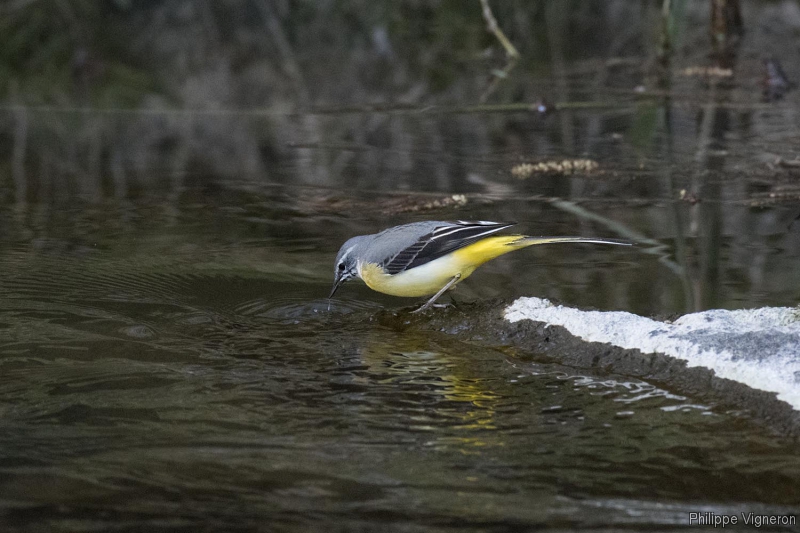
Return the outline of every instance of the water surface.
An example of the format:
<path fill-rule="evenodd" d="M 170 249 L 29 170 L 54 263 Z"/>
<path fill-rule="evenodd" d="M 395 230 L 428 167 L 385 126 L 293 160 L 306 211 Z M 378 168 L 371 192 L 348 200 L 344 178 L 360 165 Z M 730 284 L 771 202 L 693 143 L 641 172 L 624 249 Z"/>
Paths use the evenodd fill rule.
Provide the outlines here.
<path fill-rule="evenodd" d="M 378 325 L 377 310 L 409 303 L 348 285 L 336 300 L 326 301 L 336 248 L 355 228 L 376 229 L 380 222 L 371 216 L 359 221 L 335 215 L 272 220 L 273 188 L 254 195 L 250 184 L 213 192 L 189 188 L 172 202 L 141 200 L 60 209 L 26 205 L 7 215 L 0 257 L 0 363 L 2 503 L 6 525 L 26 528 L 194 531 L 198 528 L 316 530 L 325 522 L 339 529 L 447 530 L 457 525 L 477 531 L 505 531 L 519 526 L 661 528 L 686 526 L 689 512 L 797 512 L 799 464 L 797 442 L 775 435 L 751 420 L 696 398 L 678 396 L 663 386 L 621 376 L 580 372 L 538 356 L 480 348 L 439 333 L 397 331 Z M 668 269 L 650 244 L 630 250 L 613 247 L 556 247 L 514 254 L 478 272 L 455 298 L 469 299 L 537 293 L 579 305 L 646 311 L 680 311 L 683 280 Z M 553 235 L 578 230 L 572 215 L 544 201 L 503 202 L 502 214 Z M 756 237 L 745 246 L 770 258 L 776 270 L 797 258 L 777 250 L 788 236 Z M 783 303 L 790 296 L 766 283 L 755 304 Z M 443 212 L 445 218 L 486 218 L 497 206 Z M 725 258 L 736 256 L 740 237 L 731 235 L 723 243 Z M 664 207 L 649 202 L 625 212 L 645 216 Z M 745 294 L 737 284 L 718 283 L 718 294 Z M 612 217 L 615 212 L 599 202 L 588 206 Z M 655 235 L 669 249 L 670 235 Z"/>

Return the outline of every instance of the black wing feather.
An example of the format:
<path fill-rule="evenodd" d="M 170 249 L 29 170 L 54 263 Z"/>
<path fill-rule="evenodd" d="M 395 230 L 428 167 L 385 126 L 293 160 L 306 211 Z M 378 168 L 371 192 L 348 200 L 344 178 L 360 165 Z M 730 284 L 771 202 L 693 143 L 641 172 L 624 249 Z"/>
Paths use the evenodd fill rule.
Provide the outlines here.
<path fill-rule="evenodd" d="M 417 267 L 446 255 L 451 252 L 474 243 L 492 234 L 514 225 L 514 223 L 472 222 L 459 222 L 455 224 L 438 227 L 431 232 L 422 236 L 412 245 L 402 250 L 382 265 L 387 273 L 396 274 Z"/>

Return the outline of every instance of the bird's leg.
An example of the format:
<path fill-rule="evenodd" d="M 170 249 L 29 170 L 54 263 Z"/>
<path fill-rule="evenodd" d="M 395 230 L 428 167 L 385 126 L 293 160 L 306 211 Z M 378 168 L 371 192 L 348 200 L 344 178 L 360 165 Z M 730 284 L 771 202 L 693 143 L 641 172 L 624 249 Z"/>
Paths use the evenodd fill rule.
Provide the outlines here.
<path fill-rule="evenodd" d="M 454 287 L 457 282 L 461 279 L 461 274 L 459 273 L 452 277 L 450 281 L 423 305 L 418 309 L 411 312 L 414 313 L 418 313 L 428 308 L 433 305 L 436 300 L 445 292 L 450 289 Z"/>

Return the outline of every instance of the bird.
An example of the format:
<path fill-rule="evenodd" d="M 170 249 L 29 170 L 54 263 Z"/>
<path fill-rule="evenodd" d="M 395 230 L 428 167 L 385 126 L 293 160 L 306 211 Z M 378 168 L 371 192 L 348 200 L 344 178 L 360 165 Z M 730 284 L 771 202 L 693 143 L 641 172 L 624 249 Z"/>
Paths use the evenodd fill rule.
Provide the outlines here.
<path fill-rule="evenodd" d="M 630 245 L 631 243 L 619 240 L 584 237 L 536 237 L 518 234 L 496 235 L 500 231 L 515 226 L 515 222 L 467 221 L 419 221 L 391 227 L 375 234 L 355 236 L 346 241 L 339 250 L 335 261 L 333 286 L 329 298 L 330 300 L 344 282 L 359 278 L 369 287 L 378 292 L 401 297 L 430 297 L 415 313 L 429 308 L 443 294 L 471 275 L 479 266 L 501 255 L 533 245 L 556 243 L 590 243 L 620 245 Z"/>

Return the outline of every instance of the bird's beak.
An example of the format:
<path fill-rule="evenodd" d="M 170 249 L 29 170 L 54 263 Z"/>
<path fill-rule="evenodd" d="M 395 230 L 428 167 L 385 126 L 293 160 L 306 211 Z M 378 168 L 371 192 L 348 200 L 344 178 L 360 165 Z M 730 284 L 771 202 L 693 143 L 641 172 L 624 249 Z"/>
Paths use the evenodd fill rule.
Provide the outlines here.
<path fill-rule="evenodd" d="M 334 282 L 331 292 L 328 299 L 332 298 L 338 289 L 344 281 L 344 277 L 337 277 Z"/>

